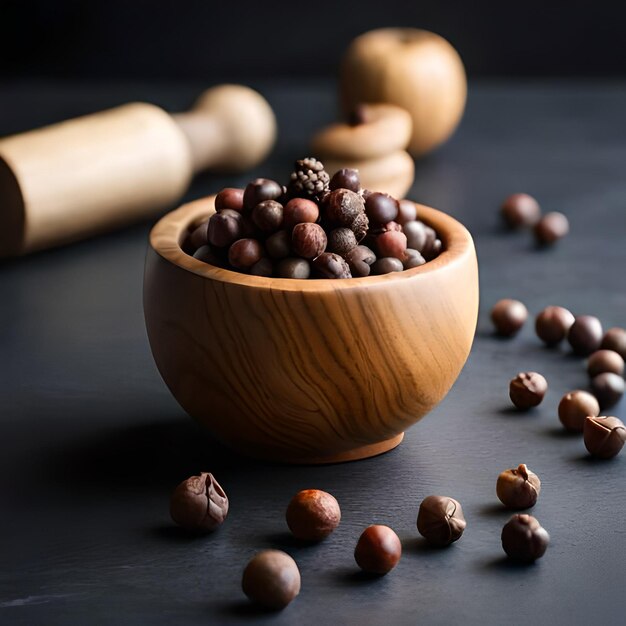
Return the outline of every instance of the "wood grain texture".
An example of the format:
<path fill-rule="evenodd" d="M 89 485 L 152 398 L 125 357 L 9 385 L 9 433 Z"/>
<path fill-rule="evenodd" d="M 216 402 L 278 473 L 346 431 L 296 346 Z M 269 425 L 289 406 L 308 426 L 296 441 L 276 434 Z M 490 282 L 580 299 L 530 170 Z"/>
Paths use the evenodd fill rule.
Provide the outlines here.
<path fill-rule="evenodd" d="M 372 455 L 394 445 L 386 440 L 393 439 L 433 408 L 447 393 L 469 354 L 477 319 L 478 295 L 477 263 L 470 234 L 457 221 L 433 209 L 418 206 L 421 217 L 439 232 L 446 249 L 437 259 L 419 268 L 390 275 L 344 280 L 296 280 L 255 277 L 211 266 L 186 255 L 179 246 L 190 226 L 213 212 L 212 197 L 185 205 L 162 219 L 151 233 L 145 273 L 144 306 L 147 329 L 155 361 L 166 383 L 185 410 L 208 427 L 221 441 L 249 455 L 292 462 L 325 462 Z M 354 450 L 383 442 L 381 449 L 368 449 L 362 454 Z"/>

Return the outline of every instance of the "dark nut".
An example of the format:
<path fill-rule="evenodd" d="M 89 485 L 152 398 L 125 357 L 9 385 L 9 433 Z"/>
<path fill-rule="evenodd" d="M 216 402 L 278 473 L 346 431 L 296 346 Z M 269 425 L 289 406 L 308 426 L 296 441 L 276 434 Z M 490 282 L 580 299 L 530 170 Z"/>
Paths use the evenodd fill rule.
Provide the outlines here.
<path fill-rule="evenodd" d="M 405 270 L 420 266 L 426 263 L 426 261 L 423 257 L 420 252 L 414 249 L 407 248 L 405 255 L 405 259 L 403 262 L 403 266 Z"/>
<path fill-rule="evenodd" d="M 390 230 L 383 233 L 376 238 L 376 244 L 378 255 L 381 257 L 393 257 L 402 261 L 405 259 L 407 246 L 407 238 L 403 232 Z"/>
<path fill-rule="evenodd" d="M 319 209 L 317 204 L 311 200 L 303 198 L 292 198 L 284 207 L 284 227 L 290 230 L 299 223 L 315 223 L 319 218 Z"/>
<path fill-rule="evenodd" d="M 311 272 L 311 268 L 310 263 L 306 259 L 289 257 L 291 258 L 285 258 L 278 262 L 276 269 L 276 275 L 281 278 L 300 279 L 309 279 Z"/>
<path fill-rule="evenodd" d="M 296 225 L 293 230 L 291 243 L 293 251 L 298 255 L 307 259 L 312 259 L 324 252 L 327 244 L 327 239 L 325 231 L 320 225 L 311 223 L 302 223 Z"/>
<path fill-rule="evenodd" d="M 407 238 L 407 244 L 409 248 L 416 249 L 421 253 L 427 241 L 427 234 L 425 225 L 419 221 L 410 221 L 403 224 L 403 231 Z"/>
<path fill-rule="evenodd" d="M 602 339 L 601 348 L 615 351 L 626 360 L 626 329 L 615 327 L 608 330 Z"/>
<path fill-rule="evenodd" d="M 225 209 L 211 216 L 208 224 L 207 237 L 209 243 L 214 246 L 222 248 L 227 247 L 242 236 L 243 232 L 243 222 L 242 215 L 235 211 L 229 209 Z"/>
<path fill-rule="evenodd" d="M 333 252 L 345 257 L 348 253 L 357 246 L 356 238 L 352 230 L 348 228 L 343 227 L 332 230 L 328 235 L 327 251 Z"/>
<path fill-rule="evenodd" d="M 291 251 L 290 244 L 291 238 L 289 233 L 283 230 L 281 230 L 268 237 L 265 242 L 266 249 L 269 256 L 274 259 L 281 259 L 290 255 Z"/>
<path fill-rule="evenodd" d="M 518 374 L 515 378 L 510 381 L 509 394 L 511 400 L 516 407 L 522 410 L 526 410 L 539 405 L 542 401 L 547 391 L 548 386 L 546 380 L 541 374 L 534 372 L 524 372 Z"/>
<path fill-rule="evenodd" d="M 283 189 L 278 183 L 272 180 L 263 178 L 257 178 L 248 184 L 245 189 L 243 197 L 243 204 L 245 209 L 252 210 L 258 204 L 267 200 L 276 200 L 283 195 Z"/>
<path fill-rule="evenodd" d="M 189 245 L 194 251 L 208 243 L 208 219 L 194 228 L 189 236 Z"/>
<path fill-rule="evenodd" d="M 399 201 L 398 212 L 397 218 L 395 218 L 397 222 L 403 225 L 409 222 L 415 221 L 417 218 L 417 208 L 414 202 L 409 200 L 403 199 Z"/>
<path fill-rule="evenodd" d="M 583 433 L 584 442 L 586 447 L 590 454 L 598 458 L 607 459 L 614 457 L 620 452 L 626 440 L 626 428 L 622 421 L 616 417 L 612 416 L 601 416 L 591 417 L 585 418 Z"/>
<path fill-rule="evenodd" d="M 256 554 L 248 563 L 243 573 L 242 582 L 242 590 L 247 597 L 254 602 L 264 607 L 276 610 L 280 610 L 284 608 L 299 594 L 301 586 L 301 578 L 299 570 L 293 558 L 284 552 L 277 550 L 265 550 Z"/>
<path fill-rule="evenodd" d="M 218 257 L 216 256 L 208 245 L 204 245 L 199 248 L 194 252 L 193 257 L 196 259 L 204 262 L 218 267 L 222 265 Z"/>
<path fill-rule="evenodd" d="M 548 533 L 533 516 L 526 514 L 515 514 L 511 518 L 503 528 L 501 536 L 502 546 L 507 555 L 512 559 L 530 563 L 533 562 L 544 555 L 549 544 L 550 538 Z"/>
<path fill-rule="evenodd" d="M 314 259 L 313 263 L 313 267 L 318 274 L 323 278 L 338 279 L 352 277 L 348 264 L 342 257 L 334 253 L 324 252 Z"/>
<path fill-rule="evenodd" d="M 559 404 L 558 409 L 559 418 L 564 427 L 568 430 L 578 432 L 582 432 L 586 417 L 591 416 L 597 416 L 600 411 L 600 407 L 596 398 L 591 394 L 582 390 L 575 390 L 564 395 Z"/>
<path fill-rule="evenodd" d="M 599 349 L 603 335 L 603 331 L 601 323 L 597 317 L 586 315 L 582 315 L 576 317 L 568 332 L 567 339 L 576 354 L 586 356 Z"/>
<path fill-rule="evenodd" d="M 336 172 L 331 179 L 329 187 L 331 191 L 342 188 L 357 192 L 360 190 L 360 182 L 359 173 L 357 169 L 344 168 Z"/>
<path fill-rule="evenodd" d="M 255 263 L 250 269 L 250 274 L 252 275 L 266 277 L 271 277 L 273 273 L 273 264 L 271 260 L 265 257 Z"/>
<path fill-rule="evenodd" d="M 355 550 L 354 556 L 358 566 L 366 572 L 381 575 L 386 574 L 394 568 L 400 560 L 402 551 L 400 539 L 392 529 L 383 525 L 372 525 L 365 529 L 358 540 Z"/>
<path fill-rule="evenodd" d="M 400 272 L 404 270 L 403 262 L 394 257 L 383 257 L 385 258 L 380 258 L 374 262 L 371 268 L 372 273 L 376 275 L 382 275 L 394 272 Z"/>
<path fill-rule="evenodd" d="M 495 304 L 491 312 L 491 319 L 495 327 L 498 334 L 508 337 L 515 335 L 523 326 L 527 319 L 528 313 L 526 306 L 520 301 L 512 299 L 502 299 Z"/>
<path fill-rule="evenodd" d="M 213 531 L 223 523 L 227 515 L 229 507 L 228 499 L 224 491 L 211 473 L 202 472 L 199 476 L 193 476 L 180 483 L 172 494 L 170 504 L 170 514 L 174 522 L 187 531 L 205 533 Z"/>
<path fill-rule="evenodd" d="M 437 257 L 441 252 L 443 248 L 443 245 L 441 240 L 437 238 L 434 230 L 430 229 L 429 233 L 429 227 L 428 226 L 426 231 L 427 235 L 427 241 L 422 250 L 421 251 L 425 259 L 429 261 Z M 432 238 L 430 234 L 432 231 Z"/>
<path fill-rule="evenodd" d="M 230 264 L 234 267 L 240 269 L 248 269 L 257 263 L 263 257 L 263 249 L 261 243 L 255 239 L 247 238 L 235 241 L 230 247 L 228 253 L 228 259 Z"/>
<path fill-rule="evenodd" d="M 515 229 L 523 227 L 533 226 L 537 223 L 541 216 L 541 209 L 536 199 L 529 195 L 524 193 L 518 193 L 510 196 L 505 200 L 501 207 L 501 214 L 504 220 L 509 227 Z"/>
<path fill-rule="evenodd" d="M 325 202 L 327 216 L 330 221 L 342 226 L 350 227 L 358 215 L 364 213 L 364 202 L 360 195 L 352 191 L 345 189 L 337 189 L 329 194 Z"/>
<path fill-rule="evenodd" d="M 588 360 L 587 367 L 588 374 L 592 378 L 599 374 L 607 372 L 611 372 L 622 376 L 624 372 L 624 359 L 615 351 L 604 349 L 600 349 L 591 354 Z"/>
<path fill-rule="evenodd" d="M 426 540 L 433 545 L 442 547 L 450 544 L 460 539 L 466 527 L 466 521 L 464 517 L 461 505 L 457 500 L 449 497 L 432 495 L 425 498 L 420 505 L 417 520 L 417 529 Z"/>
<path fill-rule="evenodd" d="M 370 273 L 371 266 L 376 260 L 375 254 L 366 246 L 359 245 L 348 252 L 345 256 L 345 258 L 349 266 L 352 276 L 357 277 L 361 277 L 368 276 Z"/>
<path fill-rule="evenodd" d="M 598 401 L 601 408 L 608 408 L 613 406 L 619 401 L 624 393 L 625 387 L 624 379 L 619 375 L 609 372 L 605 372 L 596 376 L 591 379 L 591 389 Z"/>
<path fill-rule="evenodd" d="M 217 195 L 215 199 L 215 210 L 218 212 L 224 209 L 229 209 L 241 212 L 243 208 L 244 190 L 237 188 L 223 188 Z"/>
<path fill-rule="evenodd" d="M 573 314 L 568 310 L 559 306 L 548 306 L 539 313 L 536 319 L 535 326 L 536 333 L 539 338 L 548 345 L 555 345 L 561 342 L 567 335 L 575 320 Z"/>
<path fill-rule="evenodd" d="M 543 216 L 535 226 L 534 231 L 535 238 L 538 244 L 543 245 L 552 245 L 558 240 L 566 236 L 569 231 L 569 223 L 567 217 L 563 214 L 559 212 L 550 212 Z"/>
<path fill-rule="evenodd" d="M 286 521 L 293 535 L 298 539 L 306 541 L 319 541 L 331 534 L 340 523 L 341 513 L 337 500 L 327 492 L 315 489 L 307 489 L 299 492 L 293 497 L 288 506 L 286 513 Z"/>
<path fill-rule="evenodd" d="M 274 200 L 266 200 L 255 206 L 251 216 L 254 223 L 259 229 L 265 233 L 274 233 L 283 225 L 283 206 L 278 202 Z"/>
<path fill-rule="evenodd" d="M 388 194 L 375 192 L 369 195 L 365 203 L 365 211 L 370 222 L 377 224 L 383 224 L 395 220 L 398 214 L 399 209 L 399 205 L 397 200 Z"/>
<path fill-rule="evenodd" d="M 502 472 L 499 476 L 497 481 L 496 490 L 497 496 L 504 505 L 511 509 L 525 509 L 534 506 L 537 500 L 541 487 L 541 483 L 539 477 L 529 470 L 525 464 L 520 464 L 517 469 L 509 469 Z"/>

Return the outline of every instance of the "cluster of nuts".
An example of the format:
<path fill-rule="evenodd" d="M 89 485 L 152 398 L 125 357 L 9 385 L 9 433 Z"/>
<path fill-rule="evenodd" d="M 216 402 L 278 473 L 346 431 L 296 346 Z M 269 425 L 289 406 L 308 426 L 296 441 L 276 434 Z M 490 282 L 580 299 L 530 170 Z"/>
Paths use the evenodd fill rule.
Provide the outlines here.
<path fill-rule="evenodd" d="M 616 416 L 600 416 L 600 411 L 612 407 L 621 399 L 625 389 L 624 375 L 626 354 L 626 330 L 618 327 L 611 328 L 605 334 L 599 318 L 589 315 L 574 316 L 566 307 L 548 306 L 537 315 L 535 325 L 536 334 L 547 346 L 555 347 L 566 338 L 575 354 L 587 357 L 587 370 L 590 380 L 590 392 L 578 389 L 565 393 L 558 406 L 558 416 L 564 427 L 570 431 L 583 433 L 584 443 L 590 454 L 599 458 L 610 458 L 618 454 L 626 441 L 626 427 Z M 514 405 L 522 411 L 540 405 L 548 389 L 547 380 L 538 372 L 521 372 L 509 382 L 509 396 Z M 512 337 L 522 328 L 528 317 L 528 312 L 524 304 L 518 300 L 505 299 L 496 303 L 491 312 L 491 317 L 497 332 L 503 336 Z"/>
<path fill-rule="evenodd" d="M 554 347 L 566 338 L 575 354 L 587 357 L 587 371 L 590 381 L 590 388 L 599 406 L 592 415 L 597 417 L 599 410 L 609 408 L 617 403 L 624 393 L 624 360 L 626 356 L 626 329 L 614 327 L 604 333 L 600 320 L 592 315 L 574 315 L 562 306 L 548 306 L 537 315 L 535 325 L 536 334 L 547 346 Z M 545 378 L 535 372 L 524 372 L 511 381 L 510 390 L 511 401 L 520 409 L 527 409 L 540 404 L 548 388 Z M 528 311 L 522 302 L 506 298 L 496 303 L 491 311 L 491 318 L 498 334 L 511 338 L 522 328 L 528 317 Z M 558 412 L 565 427 L 571 430 L 583 430 L 583 420 L 569 410 L 572 405 L 584 401 L 585 407 L 594 406 L 587 393 L 578 390 L 569 394 L 570 398 L 564 404 L 563 412 Z"/>
<path fill-rule="evenodd" d="M 297 563 L 291 556 L 280 550 L 268 549 L 256 553 L 246 566 L 242 578 L 242 590 L 250 600 L 269 609 L 280 610 L 287 606 L 300 592 L 301 578 Z M 223 523 L 228 513 L 228 498 L 211 473 L 201 473 L 182 482 L 173 492 L 170 501 L 171 518 L 186 531 L 194 533 L 211 533 Z M 326 539 L 341 523 L 341 511 L 338 501 L 329 493 L 316 489 L 306 489 L 297 493 L 288 504 L 285 515 L 286 522 L 293 536 L 302 542 L 315 543 Z M 443 548 L 460 539 L 466 529 L 466 522 L 460 502 L 451 497 L 432 495 L 424 498 L 419 507 L 416 524 L 418 531 L 431 546 Z M 401 541 L 393 529 L 385 525 L 375 524 L 364 529 L 356 543 L 354 557 L 359 568 L 369 574 L 381 576 L 387 574 L 399 563 L 402 552 Z M 534 518 L 528 515 L 519 514 L 512 517 L 502 531 L 502 547 L 510 558 L 531 562 L 542 556 L 547 548 L 549 536 Z M 498 477 L 496 493 L 505 506 L 512 509 L 526 509 L 535 505 L 540 489 L 540 479 L 523 464 L 516 469 L 507 470 Z"/>
<path fill-rule="evenodd" d="M 532 228 L 537 245 L 546 246 L 551 245 L 568 234 L 569 230 L 569 223 L 567 217 L 562 213 L 555 211 L 550 212 L 543 215 L 539 204 L 535 198 L 525 193 L 518 193 L 507 197 L 501 206 L 501 214 L 507 226 L 514 231 L 526 228 Z"/>
<path fill-rule="evenodd" d="M 406 200 L 397 200 L 388 194 L 361 189 L 358 171 L 354 169 L 341 169 L 330 179 L 321 162 L 313 158 L 305 158 L 296 162 L 289 184 L 285 187 L 270 179 L 258 178 L 249 183 L 245 189 L 225 188 L 217 195 L 215 201 L 216 213 L 207 221 L 195 227 L 187 238 L 187 250 L 197 259 L 222 267 L 258 276 L 301 279 L 314 278 L 347 278 L 389 273 L 417 267 L 436 257 L 442 249 L 442 243 L 433 229 L 417 219 L 416 204 Z"/>

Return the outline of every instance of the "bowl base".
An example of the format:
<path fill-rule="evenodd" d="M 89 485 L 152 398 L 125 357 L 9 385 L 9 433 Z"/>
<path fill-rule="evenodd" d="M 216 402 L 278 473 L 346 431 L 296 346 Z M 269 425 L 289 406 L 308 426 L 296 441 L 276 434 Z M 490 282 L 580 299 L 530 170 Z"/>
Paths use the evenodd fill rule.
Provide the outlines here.
<path fill-rule="evenodd" d="M 285 459 L 284 462 L 292 464 L 326 464 L 346 462 L 359 460 L 379 455 L 389 451 L 398 446 L 402 441 L 404 437 L 404 431 L 398 435 L 392 438 L 372 444 L 367 445 L 355 448 L 339 453 L 326 456 L 312 457 L 304 457 Z"/>

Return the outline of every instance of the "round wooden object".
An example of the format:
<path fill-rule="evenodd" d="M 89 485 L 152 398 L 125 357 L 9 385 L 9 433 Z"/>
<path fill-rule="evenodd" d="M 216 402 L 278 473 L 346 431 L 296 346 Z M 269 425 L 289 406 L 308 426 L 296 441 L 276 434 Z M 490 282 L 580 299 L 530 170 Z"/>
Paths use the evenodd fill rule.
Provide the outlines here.
<path fill-rule="evenodd" d="M 213 197 L 188 203 L 160 220 L 151 232 L 145 272 L 144 291 L 145 320 L 152 351 L 160 373 L 181 406 L 223 442 L 245 455 L 295 463 L 322 463 L 365 458 L 391 449 L 401 441 L 403 432 L 440 402 L 456 379 L 470 351 L 476 326 L 478 306 L 478 277 L 476 256 L 470 233 L 453 218 L 426 206 L 417 206 L 420 218 L 437 230 L 445 249 L 436 259 L 420 267 L 382 276 L 337 280 L 299 280 L 256 277 L 211 266 L 186 254 L 180 247 L 192 227 L 213 213 Z"/>
<path fill-rule="evenodd" d="M 328 158 L 342 159 L 359 161 L 378 158 L 400 150 L 405 150 L 411 138 L 412 126 L 412 120 L 408 112 L 397 106 L 386 104 L 364 104 L 359 108 L 364 118 L 362 122 L 357 124 L 339 123 L 333 124 L 319 131 L 313 138 L 311 145 L 312 153 L 324 160 Z"/>

